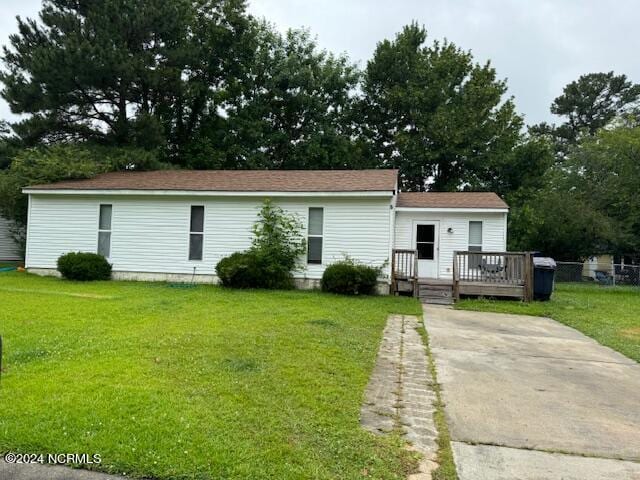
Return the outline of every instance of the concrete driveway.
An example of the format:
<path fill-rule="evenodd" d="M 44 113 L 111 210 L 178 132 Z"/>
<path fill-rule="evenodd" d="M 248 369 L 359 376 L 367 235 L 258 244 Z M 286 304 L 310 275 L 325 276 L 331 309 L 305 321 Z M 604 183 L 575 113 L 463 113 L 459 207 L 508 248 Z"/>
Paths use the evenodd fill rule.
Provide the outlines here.
<path fill-rule="evenodd" d="M 460 311 L 434 306 L 424 306 L 425 322 L 438 372 L 460 480 L 593 480 L 597 479 L 640 480 L 640 365 L 574 330 L 550 319 L 535 317 Z"/>

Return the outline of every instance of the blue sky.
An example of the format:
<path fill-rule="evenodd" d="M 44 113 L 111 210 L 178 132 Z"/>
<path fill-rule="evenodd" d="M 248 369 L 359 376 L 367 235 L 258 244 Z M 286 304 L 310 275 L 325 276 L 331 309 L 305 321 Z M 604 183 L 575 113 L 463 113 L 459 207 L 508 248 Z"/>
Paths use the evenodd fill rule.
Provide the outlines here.
<path fill-rule="evenodd" d="M 265 17 L 281 29 L 307 27 L 316 35 L 320 46 L 336 53 L 346 52 L 353 61 L 365 66 L 379 40 L 392 37 L 406 24 L 415 19 L 426 26 L 432 40 L 446 38 L 465 49 L 471 49 L 477 61 L 491 60 L 500 77 L 508 80 L 509 94 L 514 96 L 518 108 L 528 124 L 555 120 L 549 112 L 550 102 L 560 94 L 564 85 L 584 73 L 613 70 L 617 73 L 626 73 L 632 80 L 640 82 L 640 37 L 635 33 L 640 20 L 640 2 L 632 0 L 615 0 L 607 2 L 595 0 L 300 0 L 250 0 L 249 12 Z M 0 44 L 6 44 L 8 35 L 16 30 L 15 15 L 36 17 L 41 0 L 0 1 Z M 13 119 L 7 105 L 0 98 L 0 118 Z"/>

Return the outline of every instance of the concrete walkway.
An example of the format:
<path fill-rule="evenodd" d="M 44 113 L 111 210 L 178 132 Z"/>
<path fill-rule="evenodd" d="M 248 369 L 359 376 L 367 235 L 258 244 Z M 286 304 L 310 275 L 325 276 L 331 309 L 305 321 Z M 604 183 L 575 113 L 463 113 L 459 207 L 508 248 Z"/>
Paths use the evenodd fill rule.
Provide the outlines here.
<path fill-rule="evenodd" d="M 556 480 L 592 480 L 599 479 L 640 480 L 640 365 L 574 330 L 550 319 L 535 317 L 460 311 L 432 306 L 424 306 L 425 322 L 438 372 L 460 480 Z"/>
<path fill-rule="evenodd" d="M 409 476 L 409 480 L 431 480 L 431 472 L 438 466 L 435 462 L 437 447 L 436 440 L 437 436 L 433 416 L 436 397 L 431 387 L 432 379 L 427 366 L 426 347 L 417 329 L 421 324 L 416 316 L 392 315 L 388 318 L 374 369 L 365 393 L 365 400 L 361 409 L 361 423 L 364 428 L 379 435 L 399 430 L 415 451 L 421 452 L 422 458 L 418 472 Z"/>

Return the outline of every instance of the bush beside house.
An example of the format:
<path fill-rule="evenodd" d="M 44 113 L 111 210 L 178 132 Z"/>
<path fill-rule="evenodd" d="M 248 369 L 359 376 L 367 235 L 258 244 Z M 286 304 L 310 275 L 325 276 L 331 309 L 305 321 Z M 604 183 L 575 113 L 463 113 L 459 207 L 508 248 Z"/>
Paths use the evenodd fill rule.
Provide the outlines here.
<path fill-rule="evenodd" d="M 245 252 L 237 252 L 228 257 L 223 258 L 216 266 L 216 272 L 222 284 L 229 287 L 238 288 L 293 289 L 293 280 L 290 271 L 285 267 L 279 264 L 272 258 L 259 251 L 250 250 Z"/>
<path fill-rule="evenodd" d="M 322 290 L 327 292 L 350 295 L 368 295 L 376 293 L 377 279 L 382 268 L 377 268 L 357 263 L 350 259 L 345 260 L 335 263 L 327 267 L 323 274 L 321 282 Z"/>
<path fill-rule="evenodd" d="M 58 270 L 64 278 L 71 280 L 85 281 L 104 280 L 110 280 L 111 277 L 112 267 L 104 257 L 98 254 L 83 252 L 73 252 L 62 255 L 58 258 L 57 265 Z"/>

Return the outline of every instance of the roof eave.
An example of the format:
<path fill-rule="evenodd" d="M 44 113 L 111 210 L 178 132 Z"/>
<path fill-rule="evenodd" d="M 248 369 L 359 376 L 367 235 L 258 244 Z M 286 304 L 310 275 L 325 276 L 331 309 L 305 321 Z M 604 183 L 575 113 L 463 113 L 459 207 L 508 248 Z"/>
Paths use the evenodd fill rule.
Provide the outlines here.
<path fill-rule="evenodd" d="M 194 196 L 227 197 L 232 196 L 237 197 L 241 196 L 248 197 L 391 197 L 395 194 L 393 190 L 352 191 L 242 191 L 238 190 L 232 191 L 201 190 L 131 189 L 60 189 L 29 187 L 25 187 L 21 191 L 26 194 L 61 195 L 104 195 L 121 196 L 125 195 L 132 196 Z"/>
<path fill-rule="evenodd" d="M 412 207 L 402 206 L 400 207 L 396 207 L 396 211 L 403 212 L 403 211 L 410 212 L 418 212 L 441 213 L 453 212 L 462 213 L 509 213 L 509 207 Z"/>

